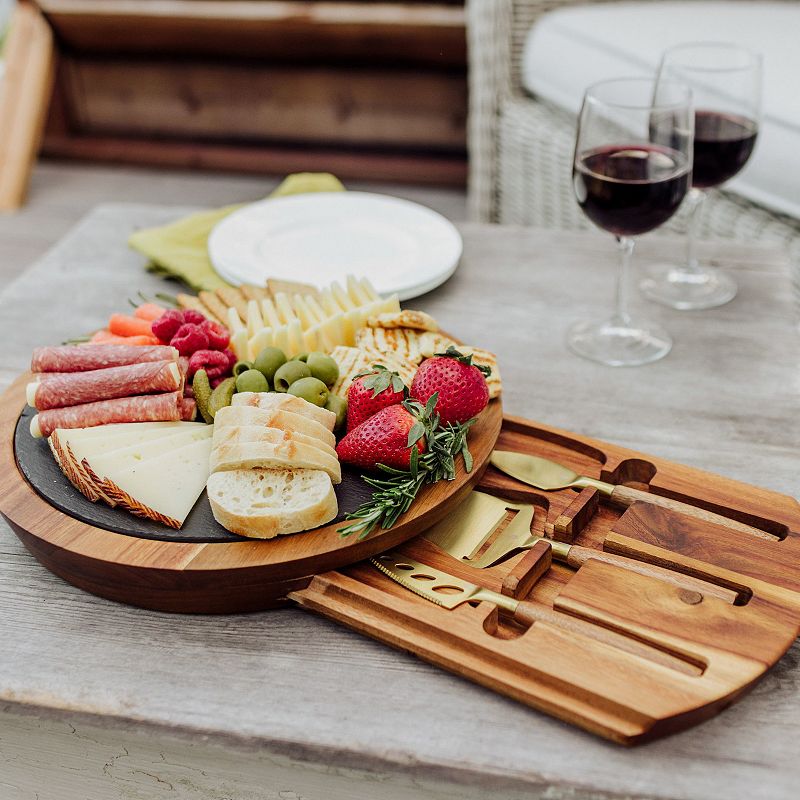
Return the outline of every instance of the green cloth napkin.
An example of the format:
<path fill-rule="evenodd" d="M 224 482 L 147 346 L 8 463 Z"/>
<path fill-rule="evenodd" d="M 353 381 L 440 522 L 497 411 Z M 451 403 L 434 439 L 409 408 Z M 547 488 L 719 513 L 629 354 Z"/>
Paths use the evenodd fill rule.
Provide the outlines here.
<path fill-rule="evenodd" d="M 213 227 L 226 216 L 246 204 L 234 204 L 216 210 L 199 212 L 167 225 L 135 231 L 128 239 L 128 245 L 150 259 L 145 269 L 161 276 L 181 280 L 196 290 L 212 290 L 230 285 L 215 272 L 208 256 L 207 241 Z M 272 198 L 302 193 L 344 191 L 345 187 L 334 175 L 327 173 L 296 173 L 289 176 L 268 196 Z"/>

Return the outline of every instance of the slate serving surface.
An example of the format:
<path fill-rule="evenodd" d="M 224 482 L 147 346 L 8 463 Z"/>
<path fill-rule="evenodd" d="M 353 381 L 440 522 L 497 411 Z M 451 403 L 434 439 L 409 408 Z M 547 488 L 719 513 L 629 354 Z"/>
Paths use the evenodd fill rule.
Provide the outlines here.
<path fill-rule="evenodd" d="M 27 406 L 20 416 L 15 431 L 15 454 L 19 468 L 28 482 L 41 497 L 64 513 L 85 523 L 110 531 L 135 537 L 165 541 L 207 543 L 236 541 L 243 538 L 228 531 L 215 521 L 205 491 L 201 496 L 179 531 L 158 523 L 137 517 L 122 510 L 90 501 L 70 484 L 57 465 L 45 440 L 32 437 L 29 431 L 30 420 L 35 411 Z M 372 491 L 359 474 L 345 469 L 342 476 L 342 483 L 335 487 L 339 508 L 337 522 L 341 521 L 371 496 Z"/>

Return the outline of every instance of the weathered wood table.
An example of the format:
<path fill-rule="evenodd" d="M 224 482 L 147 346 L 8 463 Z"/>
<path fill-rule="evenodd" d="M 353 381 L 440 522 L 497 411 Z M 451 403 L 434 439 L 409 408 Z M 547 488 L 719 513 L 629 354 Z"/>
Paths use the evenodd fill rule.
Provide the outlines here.
<path fill-rule="evenodd" d="M 24 550 L 4 523 L 0 523 L 0 796 L 1 800 L 240 799 L 299 800 L 421 800 L 425 798 L 662 798 L 702 800 L 795 799 L 800 783 L 800 647 L 796 646 L 743 701 L 698 728 L 634 750 L 623 750 L 296 608 L 240 617 L 177 617 L 123 607 L 80 592 L 46 572 Z M 738 247 L 712 251 L 735 274 L 742 288 L 735 302 L 714 311 L 686 315 L 647 304 L 647 312 L 671 329 L 676 345 L 667 360 L 646 367 L 619 371 L 578 360 L 563 347 L 564 328 L 576 317 L 608 310 L 617 257 L 610 237 L 466 226 L 464 263 L 450 283 L 416 302 L 464 338 L 497 351 L 504 372 L 506 410 L 796 495 L 800 487 L 800 345 L 785 260 L 780 253 Z M 5 386 L 28 362 L 31 348 L 93 329 L 138 290 L 153 290 L 159 282 L 142 272 L 140 258 L 123 245 L 131 228 L 170 221 L 187 209 L 111 204 L 97 209 L 71 235 L 0 295 L 0 380 Z M 644 239 L 641 259 L 676 251 L 676 244 Z"/>

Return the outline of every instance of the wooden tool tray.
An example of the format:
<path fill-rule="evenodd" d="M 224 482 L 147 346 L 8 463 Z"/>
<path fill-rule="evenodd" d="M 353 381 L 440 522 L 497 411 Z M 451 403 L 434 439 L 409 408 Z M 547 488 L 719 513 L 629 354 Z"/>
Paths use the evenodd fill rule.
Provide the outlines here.
<path fill-rule="evenodd" d="M 599 501 L 596 489 L 539 492 L 489 467 L 477 488 L 512 501 L 535 503 L 534 530 L 597 551 L 577 570 L 551 562 L 550 544 L 542 543 L 490 569 L 478 570 L 454 559 L 423 538 L 413 539 L 398 548 L 406 556 L 510 596 L 529 599 L 562 615 L 563 623 L 536 622 L 526 631 L 500 615 L 491 603 L 445 610 L 399 586 L 367 562 L 317 576 L 303 589 L 288 594 L 298 603 L 383 642 L 411 652 L 454 673 L 610 739 L 627 744 L 655 738 L 700 722 L 732 703 L 756 682 L 790 647 L 800 627 L 800 503 L 789 497 L 553 428 L 507 416 L 496 447 L 552 458 L 579 472 L 612 483 L 624 483 L 698 506 L 762 530 L 762 536 L 751 535 L 645 503 L 635 503 L 622 513 Z M 729 591 L 729 601 L 603 562 L 604 553 L 619 554 L 701 579 Z"/>

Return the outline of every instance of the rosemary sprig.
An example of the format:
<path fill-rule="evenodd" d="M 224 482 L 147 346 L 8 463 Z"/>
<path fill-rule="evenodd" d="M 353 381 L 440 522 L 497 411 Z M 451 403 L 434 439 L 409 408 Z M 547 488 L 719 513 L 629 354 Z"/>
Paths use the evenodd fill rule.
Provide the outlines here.
<path fill-rule="evenodd" d="M 359 541 L 366 537 L 379 525 L 383 530 L 391 528 L 400 516 L 409 509 L 423 485 L 434 483 L 440 480 L 454 480 L 456 473 L 456 457 L 462 455 L 467 472 L 471 471 L 473 463 L 468 447 L 467 438 L 469 428 L 475 423 L 475 418 L 461 424 L 440 425 L 439 416 L 432 413 L 438 398 L 435 394 L 420 415 L 426 438 L 426 453 L 420 454 L 417 445 L 412 446 L 410 469 L 406 471 L 392 468 L 381 464 L 377 468 L 390 477 L 364 477 L 365 482 L 375 489 L 372 497 L 346 518 L 356 521 L 339 531 L 342 538 L 357 533 Z"/>

